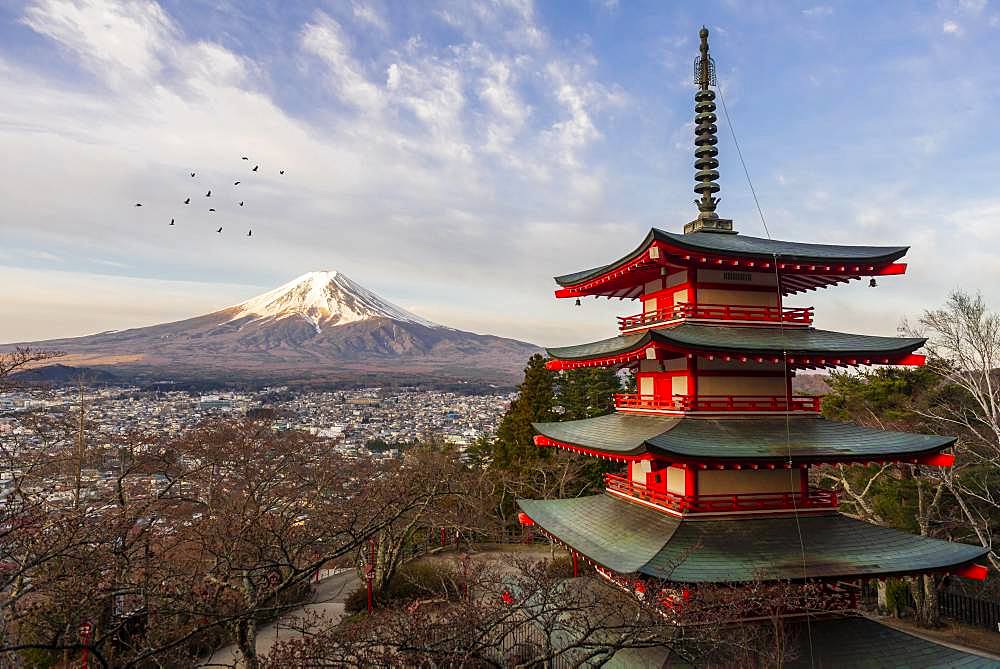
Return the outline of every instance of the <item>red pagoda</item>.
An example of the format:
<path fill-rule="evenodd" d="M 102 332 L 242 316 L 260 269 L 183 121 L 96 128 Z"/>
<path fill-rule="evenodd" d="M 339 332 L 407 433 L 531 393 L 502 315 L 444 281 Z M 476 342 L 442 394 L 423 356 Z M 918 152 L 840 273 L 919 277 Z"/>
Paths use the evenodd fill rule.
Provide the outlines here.
<path fill-rule="evenodd" d="M 742 235 L 716 213 L 719 187 L 714 65 L 708 51 L 708 30 L 701 29 L 701 56 L 695 61 L 695 192 L 699 194 L 697 217 L 679 234 L 653 228 L 634 251 L 605 265 L 557 277 L 556 298 L 611 297 L 641 301 L 640 314 L 618 317 L 618 335 L 601 341 L 547 350 L 550 370 L 589 367 L 628 367 L 636 377 L 637 392 L 615 396 L 616 412 L 593 419 L 535 424 L 537 446 L 559 448 L 625 465 L 620 474 L 607 474 L 604 494 L 563 500 L 519 500 L 522 522 L 534 526 L 619 585 L 642 588 L 646 580 L 691 589 L 703 584 L 737 584 L 763 580 L 823 583 L 838 593 L 855 593 L 864 580 L 934 572 L 983 579 L 987 569 L 978 563 L 988 550 L 978 546 L 946 542 L 875 525 L 838 513 L 838 495 L 810 484 L 810 468 L 820 464 L 897 462 L 949 467 L 954 437 L 885 431 L 821 418 L 819 397 L 794 395 L 792 381 L 797 372 L 871 365 L 923 365 L 922 339 L 857 335 L 813 328 L 813 308 L 789 303 L 787 298 L 819 288 L 862 279 L 904 274 L 906 247 L 845 246 L 780 241 Z"/>

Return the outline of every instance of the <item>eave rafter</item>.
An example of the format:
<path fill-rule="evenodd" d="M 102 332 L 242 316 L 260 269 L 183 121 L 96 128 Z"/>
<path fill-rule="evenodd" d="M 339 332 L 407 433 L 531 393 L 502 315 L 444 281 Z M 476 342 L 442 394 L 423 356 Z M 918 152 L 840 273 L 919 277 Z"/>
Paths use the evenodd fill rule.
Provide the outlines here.
<path fill-rule="evenodd" d="M 936 451 L 917 454 L 905 453 L 892 456 L 881 455 L 875 456 L 837 456 L 832 454 L 806 457 L 783 458 L 779 460 L 750 459 L 716 460 L 707 461 L 702 458 L 687 457 L 659 451 L 655 455 L 647 450 L 641 453 L 628 454 L 604 451 L 550 438 L 543 435 L 535 435 L 534 444 L 539 447 L 553 447 L 610 461 L 631 462 L 656 459 L 664 461 L 664 466 L 673 465 L 686 469 L 705 470 L 758 470 L 797 469 L 818 465 L 833 465 L 840 464 L 855 465 L 888 464 L 893 463 L 945 467 L 952 467 L 956 459 L 953 454 Z"/>
<path fill-rule="evenodd" d="M 905 273 L 907 264 L 897 262 L 870 263 L 845 261 L 820 263 L 783 262 L 780 255 L 768 259 L 757 257 L 735 257 L 709 253 L 695 253 L 658 241 L 654 241 L 635 257 L 596 276 L 580 283 L 559 288 L 555 292 L 556 298 L 575 298 L 587 296 L 617 297 L 621 299 L 633 299 L 641 295 L 643 283 L 659 276 L 661 268 L 674 268 L 735 269 L 758 272 L 777 272 L 784 296 L 860 279 L 864 276 L 879 276 L 900 275 Z"/>
<path fill-rule="evenodd" d="M 926 356 L 912 353 L 873 354 L 869 353 L 859 355 L 789 354 L 759 353 L 751 352 L 741 353 L 702 350 L 694 351 L 658 342 L 651 342 L 630 351 L 610 356 L 602 356 L 580 359 L 552 359 L 546 362 L 546 368 L 556 371 L 597 367 L 631 366 L 642 360 L 660 360 L 672 357 L 685 356 L 689 358 L 694 356 L 711 361 L 735 362 L 743 364 L 768 363 L 776 364 L 785 363 L 791 369 L 830 369 L 834 368 L 878 365 L 923 366 L 926 362 Z"/>

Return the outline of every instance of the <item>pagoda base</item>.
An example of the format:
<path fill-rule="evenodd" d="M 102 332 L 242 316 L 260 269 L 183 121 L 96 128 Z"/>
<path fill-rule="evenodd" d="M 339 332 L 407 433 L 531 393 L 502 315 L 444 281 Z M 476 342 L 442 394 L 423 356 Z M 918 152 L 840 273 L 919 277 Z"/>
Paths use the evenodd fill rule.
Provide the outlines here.
<path fill-rule="evenodd" d="M 733 228 L 733 220 L 720 218 L 715 214 L 702 213 L 696 219 L 684 225 L 684 235 L 700 232 L 706 232 L 728 234 L 739 234 Z"/>

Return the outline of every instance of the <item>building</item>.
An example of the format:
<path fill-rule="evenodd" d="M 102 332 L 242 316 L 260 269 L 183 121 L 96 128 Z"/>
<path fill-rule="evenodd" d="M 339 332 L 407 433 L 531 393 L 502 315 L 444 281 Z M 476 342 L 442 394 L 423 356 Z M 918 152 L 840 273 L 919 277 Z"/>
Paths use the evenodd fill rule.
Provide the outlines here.
<path fill-rule="evenodd" d="M 790 242 L 744 236 L 716 213 L 719 171 L 713 65 L 708 49 L 708 30 L 701 29 L 701 55 L 695 62 L 695 192 L 699 194 L 697 217 L 679 234 L 653 228 L 634 251 L 601 267 L 556 277 L 558 298 L 614 297 L 641 301 L 641 313 L 618 318 L 619 335 L 601 341 L 547 350 L 551 370 L 598 366 L 631 367 L 637 378 L 637 393 L 616 396 L 616 412 L 594 419 L 536 424 L 538 447 L 556 447 L 622 464 L 622 473 L 607 475 L 604 494 L 563 500 L 519 500 L 521 518 L 590 563 L 605 577 L 627 589 L 683 592 L 707 585 L 736 585 L 762 581 L 823 584 L 829 612 L 854 610 L 860 585 L 867 580 L 934 572 L 983 579 L 985 548 L 936 540 L 870 524 L 839 513 L 837 493 L 810 486 L 809 470 L 817 464 L 907 462 L 942 468 L 952 465 L 954 438 L 878 430 L 821 418 L 819 398 L 793 396 L 791 379 L 800 371 L 872 365 L 921 365 L 923 339 L 870 336 L 813 329 L 813 308 L 785 302 L 813 288 L 904 273 L 907 247 L 844 246 Z M 830 645 L 830 653 L 862 652 L 850 645 L 879 635 L 893 639 L 894 648 L 925 648 L 913 637 L 887 629 L 873 632 L 869 620 L 842 616 L 833 622 L 840 643 Z M 934 652 L 968 661 L 974 666 L 981 658 L 936 646 Z M 816 666 L 839 666 L 832 655 Z"/>

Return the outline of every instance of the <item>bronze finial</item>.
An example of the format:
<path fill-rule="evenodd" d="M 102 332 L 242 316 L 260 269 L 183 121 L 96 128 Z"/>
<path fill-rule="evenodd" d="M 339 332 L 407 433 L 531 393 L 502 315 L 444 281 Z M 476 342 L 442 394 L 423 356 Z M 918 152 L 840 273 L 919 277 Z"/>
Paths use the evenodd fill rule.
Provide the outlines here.
<path fill-rule="evenodd" d="M 732 220 L 719 218 L 715 211 L 720 198 L 714 196 L 720 189 L 719 183 L 717 139 L 715 92 L 709 87 L 717 84 L 716 80 L 715 65 L 709 53 L 708 37 L 709 31 L 704 25 L 700 31 L 700 56 L 694 60 L 694 81 L 699 90 L 695 93 L 695 166 L 696 170 L 694 191 L 702 197 L 696 201 L 699 211 L 698 217 L 693 221 L 685 225 L 685 233 L 698 232 L 716 232 L 733 233 Z"/>

